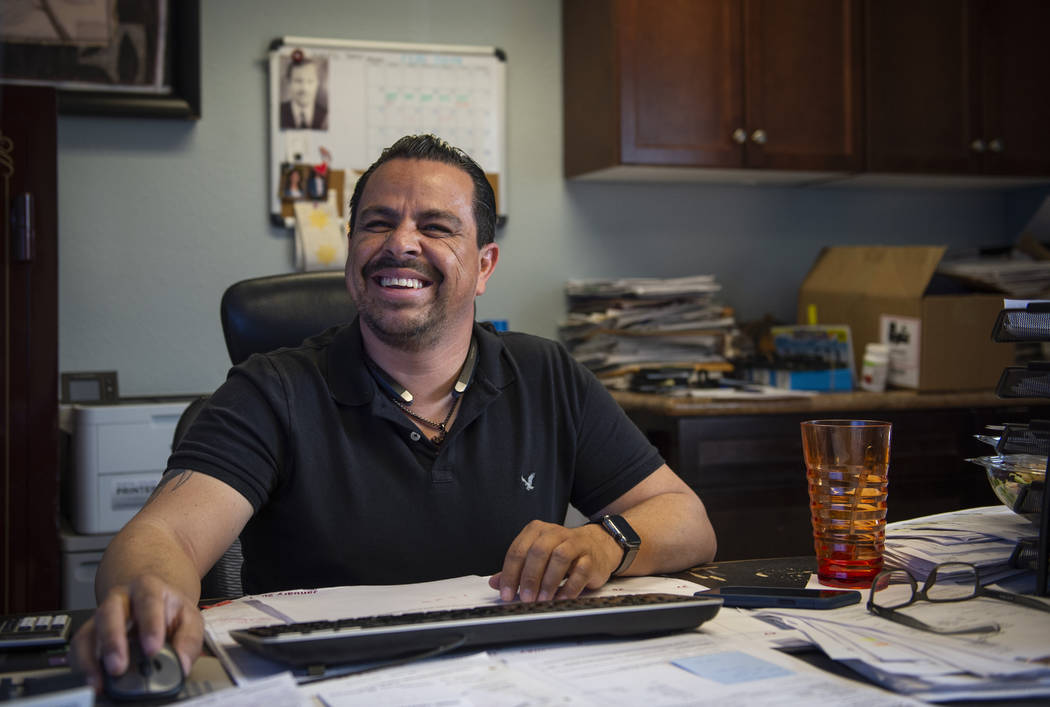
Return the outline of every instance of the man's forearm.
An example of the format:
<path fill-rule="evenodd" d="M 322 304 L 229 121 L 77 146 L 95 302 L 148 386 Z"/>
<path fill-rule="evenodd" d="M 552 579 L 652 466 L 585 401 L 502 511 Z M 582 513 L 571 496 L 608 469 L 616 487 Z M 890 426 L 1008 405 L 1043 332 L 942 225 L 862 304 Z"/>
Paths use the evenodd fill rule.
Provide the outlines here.
<path fill-rule="evenodd" d="M 107 548 L 96 576 L 95 587 L 96 598 L 100 601 L 114 587 L 129 584 L 137 578 L 147 575 L 154 575 L 195 602 L 200 597 L 200 574 L 193 559 L 187 553 L 185 549 L 169 532 L 149 521 L 136 518 L 120 531 Z"/>
<path fill-rule="evenodd" d="M 626 510 L 622 514 L 638 534 L 642 541 L 638 554 L 624 574 L 643 575 L 679 571 L 714 559 L 716 547 L 715 535 L 702 502 L 693 492 L 686 491 L 665 493 L 652 497 Z"/>

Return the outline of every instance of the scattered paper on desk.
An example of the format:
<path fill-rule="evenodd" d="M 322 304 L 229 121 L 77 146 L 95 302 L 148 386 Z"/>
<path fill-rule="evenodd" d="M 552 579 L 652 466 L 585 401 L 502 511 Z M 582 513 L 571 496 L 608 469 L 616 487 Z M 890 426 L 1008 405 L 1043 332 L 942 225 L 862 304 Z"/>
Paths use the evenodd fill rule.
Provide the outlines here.
<path fill-rule="evenodd" d="M 741 651 L 728 651 L 691 657 L 672 661 L 672 664 L 701 677 L 726 685 L 748 682 L 789 675 L 793 672 L 775 664 Z"/>
<path fill-rule="evenodd" d="M 933 702 L 957 700 L 1050 696 L 1050 613 L 991 598 L 977 598 L 959 602 L 943 603 L 919 602 L 898 610 L 937 627 L 959 629 L 994 623 L 1000 627 L 996 633 L 946 636 L 907 627 L 867 612 L 866 603 L 822 612 L 784 609 L 757 610 L 753 614 L 777 627 L 796 629 L 833 658 L 886 688 Z M 1009 567 L 1008 560 L 1019 538 L 1032 535 L 1037 529 L 1025 519 L 1001 505 L 956 511 L 892 523 L 887 526 L 885 564 L 905 568 L 922 583 L 935 564 L 946 562 L 970 562 L 980 569 L 982 584 L 1009 577 L 1012 592 L 1026 589 L 1018 580 L 1033 584 L 1031 572 Z"/>
<path fill-rule="evenodd" d="M 818 612 L 789 609 L 758 609 L 753 614 L 779 627 L 798 629 L 830 657 L 847 665 L 887 688 L 930 701 L 960 700 L 973 697 L 1050 696 L 1050 647 L 1045 639 L 1050 633 L 1050 614 L 994 599 L 977 598 L 961 602 L 945 603 L 920 602 L 900 610 L 935 626 L 958 629 L 991 623 L 999 624 L 999 631 L 991 634 L 944 636 L 904 626 L 867 612 L 865 604 Z"/>
<path fill-rule="evenodd" d="M 816 396 L 820 394 L 818 391 L 792 390 L 755 383 L 749 383 L 744 386 L 739 386 L 712 388 L 696 388 L 688 390 L 688 397 L 697 400 L 707 399 L 722 401 L 757 400 L 781 400 L 802 399 Z"/>
<path fill-rule="evenodd" d="M 782 628 L 754 617 L 749 609 L 729 607 L 723 606 L 714 618 L 703 623 L 699 630 L 703 635 L 719 640 L 738 642 L 745 641 L 750 644 L 790 651 L 811 647 L 813 643 L 801 632 L 792 628 Z"/>
<path fill-rule="evenodd" d="M 425 705 L 452 707 L 478 705 L 516 707 L 539 705 L 593 706 L 594 702 L 581 695 L 577 696 L 561 693 L 557 687 L 514 669 L 486 653 L 480 653 L 461 657 L 441 658 L 421 663 L 388 669 L 375 673 L 337 679 L 320 684 L 315 690 L 308 686 L 300 689 L 305 693 L 315 695 L 328 707 L 369 707 L 378 704 L 388 707 L 417 707 Z"/>
<path fill-rule="evenodd" d="M 256 681 L 246 686 L 235 686 L 216 691 L 200 697 L 179 702 L 181 707 L 255 707 L 260 704 L 269 707 L 300 707 L 303 703 L 303 699 L 290 672 L 284 671 L 274 676 Z"/>
<path fill-rule="evenodd" d="M 348 677 L 300 688 L 302 693 L 316 697 L 331 707 L 351 707 L 381 703 L 386 707 L 418 705 L 486 705 L 518 707 L 558 704 L 598 707 L 643 705 L 654 707 L 688 704 L 719 706 L 727 704 L 771 705 L 812 703 L 820 699 L 838 705 L 890 706 L 919 704 L 913 700 L 830 675 L 789 656 L 759 646 L 729 643 L 692 632 L 645 640 L 589 641 L 567 645 L 513 648 L 386 669 L 376 673 Z"/>
<path fill-rule="evenodd" d="M 528 672 L 538 680 L 561 686 L 563 694 L 579 694 L 590 698 L 595 705 L 613 705 L 659 707 L 682 704 L 719 706 L 728 704 L 769 705 L 824 703 L 849 706 L 918 705 L 907 697 L 890 694 L 863 684 L 834 676 L 781 652 L 750 643 L 706 636 L 699 632 L 686 632 L 647 640 L 592 642 L 582 645 L 535 651 L 509 649 L 492 653 L 516 669 Z M 689 670 L 685 666 L 705 663 L 718 663 L 723 673 L 717 676 Z M 725 676 L 735 676 L 736 680 L 726 681 Z"/>

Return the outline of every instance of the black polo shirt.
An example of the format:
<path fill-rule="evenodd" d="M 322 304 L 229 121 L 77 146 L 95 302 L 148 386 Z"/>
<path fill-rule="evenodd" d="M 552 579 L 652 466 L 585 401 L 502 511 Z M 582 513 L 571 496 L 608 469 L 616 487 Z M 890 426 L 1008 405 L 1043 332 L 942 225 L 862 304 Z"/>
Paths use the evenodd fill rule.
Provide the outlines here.
<path fill-rule="evenodd" d="M 599 382 L 558 343 L 521 333 L 497 333 L 486 327 L 475 325 L 479 352 L 476 371 L 444 444 L 436 447 L 382 391 L 363 362 L 362 338 L 357 321 L 306 340 L 301 346 L 253 357 L 231 370 L 169 460 L 168 469 L 192 469 L 224 481 L 250 501 L 255 512 L 242 534 L 244 588 L 250 593 L 309 587 L 413 582 L 498 571 L 511 541 L 531 519 L 562 523 L 570 502 L 590 517 L 656 470 L 664 462 Z"/>

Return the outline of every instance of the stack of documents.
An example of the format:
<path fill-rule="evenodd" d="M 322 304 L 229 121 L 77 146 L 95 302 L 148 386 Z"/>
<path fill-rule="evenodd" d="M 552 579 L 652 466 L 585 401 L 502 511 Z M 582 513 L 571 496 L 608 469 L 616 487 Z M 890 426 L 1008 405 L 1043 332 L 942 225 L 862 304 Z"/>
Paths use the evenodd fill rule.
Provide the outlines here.
<path fill-rule="evenodd" d="M 912 628 L 867 612 L 865 595 L 862 603 L 830 611 L 774 609 L 756 611 L 752 614 L 782 629 L 797 629 L 828 655 L 885 688 L 930 702 L 958 700 L 1050 696 L 1050 612 L 984 597 L 949 603 L 918 602 L 897 610 L 941 629 L 961 630 L 994 623 L 999 629 L 991 633 L 971 633 L 948 636 Z M 1008 591 L 1030 592 L 1035 585 L 1032 572 L 1009 567 L 1008 560 L 1019 539 L 1033 534 L 1036 526 L 1001 505 L 963 510 L 894 523 L 887 527 L 885 566 L 905 567 L 921 585 L 935 564 L 946 562 L 969 562 L 979 567 L 982 584 L 1009 581 L 1011 586 L 998 585 Z"/>
<path fill-rule="evenodd" d="M 989 289 L 1022 298 L 1038 297 L 1050 293 L 1050 253 L 1045 244 L 1050 238 L 1050 197 L 1046 197 L 1023 229 L 1013 249 L 1007 254 L 996 257 L 975 257 L 946 259 L 938 266 L 938 271 L 974 285 L 981 289 Z"/>
<path fill-rule="evenodd" d="M 1021 254 L 1013 254 L 1007 257 L 989 258 L 942 262 L 938 268 L 939 272 L 975 285 L 980 288 L 1005 293 L 1014 297 L 1034 297 L 1042 295 L 1050 291 L 1050 261 L 1037 261 Z"/>
<path fill-rule="evenodd" d="M 754 615 L 782 628 L 795 628 L 803 633 L 829 656 L 888 689 L 931 702 L 955 700 L 1050 696 L 1050 643 L 1050 613 L 988 598 L 978 598 L 960 602 L 943 604 L 920 602 L 899 611 L 939 627 L 959 629 L 991 623 L 999 624 L 996 633 L 946 636 L 911 628 L 869 613 L 864 603 L 829 611 L 783 610 L 758 610 Z"/>
<path fill-rule="evenodd" d="M 566 288 L 569 304 L 567 319 L 558 327 L 560 336 L 575 357 L 602 377 L 610 379 L 629 371 L 665 366 L 691 366 L 712 371 L 732 370 L 726 359 L 729 338 L 735 326 L 733 311 L 715 299 L 721 287 L 711 275 L 700 275 L 680 278 L 628 278 L 616 280 L 571 280 Z"/>
<path fill-rule="evenodd" d="M 919 581 L 924 580 L 934 565 L 945 562 L 968 562 L 978 567 L 982 584 L 993 583 L 1026 570 L 1009 567 L 1009 559 L 1020 539 L 1038 535 L 1038 527 L 1003 505 L 968 509 L 888 524 L 886 535 L 885 562 L 887 566 L 907 568 Z"/>

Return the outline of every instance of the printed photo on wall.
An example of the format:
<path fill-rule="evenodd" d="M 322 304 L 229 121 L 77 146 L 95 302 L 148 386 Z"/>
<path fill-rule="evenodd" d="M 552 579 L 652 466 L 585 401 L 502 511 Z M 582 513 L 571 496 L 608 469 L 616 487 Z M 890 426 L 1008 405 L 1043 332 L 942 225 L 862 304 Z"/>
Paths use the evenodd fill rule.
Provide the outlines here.
<path fill-rule="evenodd" d="M 307 193 L 310 199 L 317 200 L 323 200 L 327 198 L 328 188 L 328 180 L 326 172 L 323 172 L 315 168 L 310 170 L 310 174 L 307 183 Z"/>
<path fill-rule="evenodd" d="M 307 130 L 328 131 L 328 57 L 311 58 L 300 50 L 296 50 L 290 56 L 280 58 L 282 69 L 280 87 L 280 130 Z"/>
<path fill-rule="evenodd" d="M 291 200 L 297 200 L 306 198 L 306 184 L 305 169 L 300 165 L 295 165 L 284 163 L 281 167 L 281 186 L 279 195 L 282 199 Z"/>

